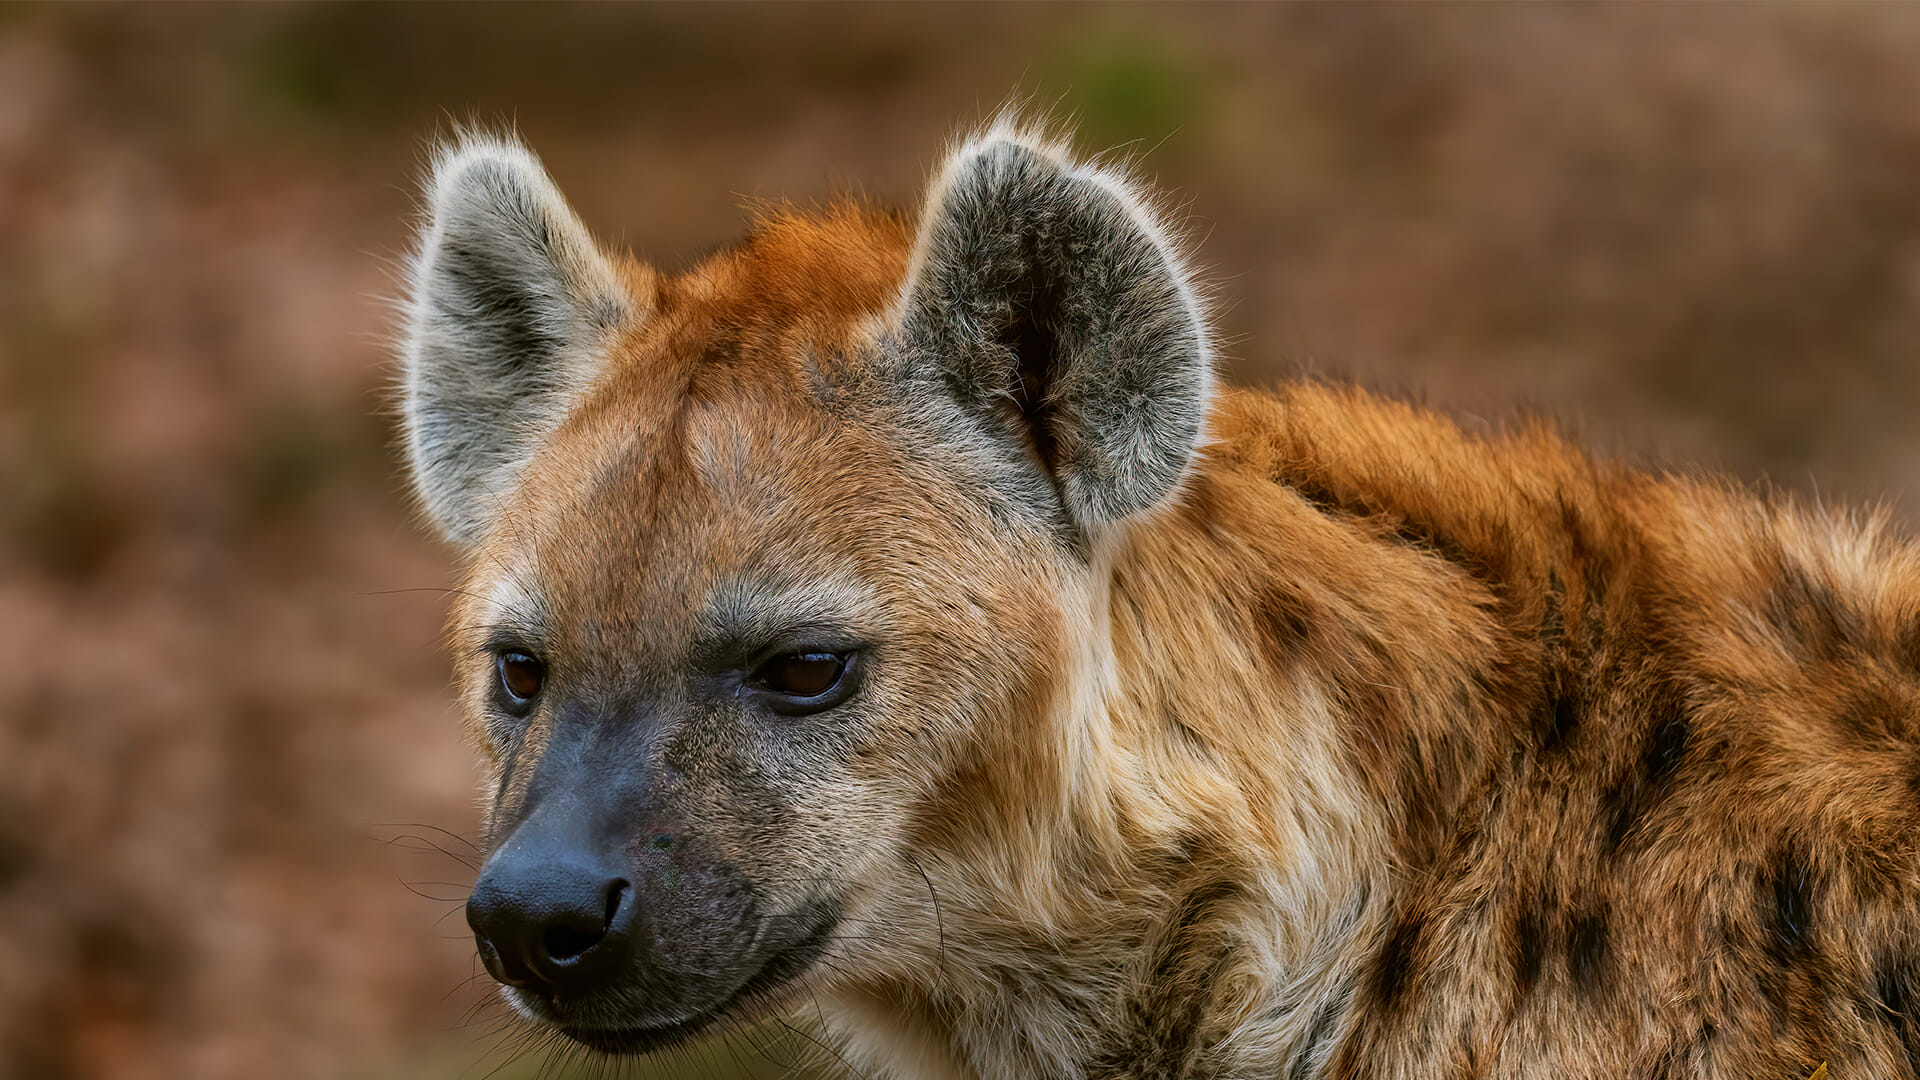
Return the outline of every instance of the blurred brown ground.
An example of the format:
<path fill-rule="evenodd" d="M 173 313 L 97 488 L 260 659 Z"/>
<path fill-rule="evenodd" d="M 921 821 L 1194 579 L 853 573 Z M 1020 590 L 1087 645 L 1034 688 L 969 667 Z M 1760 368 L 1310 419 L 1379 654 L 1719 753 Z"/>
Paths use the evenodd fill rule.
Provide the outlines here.
<path fill-rule="evenodd" d="M 1084 149 L 1124 146 L 1184 203 L 1221 295 L 1238 380 L 1346 376 L 1494 425 L 1523 407 L 1559 418 L 1599 451 L 1716 467 L 1832 501 L 1886 497 L 1913 522 L 1920 451 L 1920 7 L 1846 7 L 26 7 L 0 7 L 0 654 L 13 680 L 0 711 L 0 1078 L 480 1076 L 487 1012 L 458 907 L 471 871 L 407 835 L 472 831 L 473 763 L 456 730 L 438 638 L 450 557 L 410 523 L 387 413 L 389 298 L 425 140 L 457 117 L 515 121 L 601 235 L 672 267 L 737 234 L 746 196 L 814 200 L 848 189 L 909 206 L 945 138 L 1016 92 L 1078 124 Z M 801 1037 L 761 1032 L 687 1056 L 675 1075 L 712 1077 L 802 1053 Z M 546 1058 L 539 1048 L 498 1075 L 530 1075 Z"/>

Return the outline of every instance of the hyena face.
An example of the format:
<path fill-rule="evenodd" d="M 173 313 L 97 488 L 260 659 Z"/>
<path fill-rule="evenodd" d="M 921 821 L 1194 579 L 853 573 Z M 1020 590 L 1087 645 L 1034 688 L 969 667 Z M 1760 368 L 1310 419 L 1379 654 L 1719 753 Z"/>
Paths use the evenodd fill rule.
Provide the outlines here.
<path fill-rule="evenodd" d="M 438 156 L 413 284 L 407 343 L 407 430 L 416 483 L 429 514 L 470 559 L 453 623 L 464 706 L 489 761 L 486 862 L 467 909 L 484 960 L 519 1009 L 603 1050 L 648 1050 L 854 971 L 872 974 L 925 959 L 913 933 L 931 899 L 915 854 L 933 835 L 983 828 L 1021 804 L 999 788 L 1044 785 L 1072 738 L 1056 715 L 1102 677 L 1090 574 L 1118 521 L 1160 504 L 1179 483 L 1199 442 L 1209 363 L 1199 309 L 1171 250 L 1128 191 L 1103 174 L 1071 166 L 1049 145 L 1000 130 L 961 148 L 936 182 L 918 223 L 851 206 L 814 218 L 770 214 L 742 245 L 674 277 L 599 250 L 524 149 L 472 136 Z"/>

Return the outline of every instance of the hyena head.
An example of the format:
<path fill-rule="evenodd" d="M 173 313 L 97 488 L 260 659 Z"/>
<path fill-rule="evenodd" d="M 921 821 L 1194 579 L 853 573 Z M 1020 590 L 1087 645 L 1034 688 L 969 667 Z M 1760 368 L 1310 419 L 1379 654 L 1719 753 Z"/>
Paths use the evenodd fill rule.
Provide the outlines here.
<path fill-rule="evenodd" d="M 601 1050 L 644 1051 L 844 980 L 904 976 L 934 964 L 934 924 L 917 858 L 1007 858 L 1070 787 L 1073 755 L 1101 706 L 1105 630 L 1098 567 L 1127 521 L 1172 499 L 1201 438 L 1210 378 L 1208 337 L 1197 298 L 1165 234 L 1124 182 L 1004 123 L 959 147 L 935 179 L 917 221 L 847 204 L 809 215 L 766 210 L 745 241 L 673 276 L 597 246 L 530 153 L 509 140 L 467 135 L 438 153 L 412 279 L 405 342 L 405 428 L 415 484 L 427 513 L 468 558 L 452 631 L 465 710 L 488 762 L 485 863 L 466 910 L 487 967 L 519 1010 Z"/>

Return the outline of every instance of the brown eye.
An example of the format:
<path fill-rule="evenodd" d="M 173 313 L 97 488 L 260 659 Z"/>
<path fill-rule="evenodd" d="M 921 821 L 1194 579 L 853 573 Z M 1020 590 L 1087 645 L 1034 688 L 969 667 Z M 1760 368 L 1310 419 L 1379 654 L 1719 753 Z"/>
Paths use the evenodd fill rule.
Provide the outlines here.
<path fill-rule="evenodd" d="M 764 690 L 770 690 L 781 697 L 801 701 L 819 698 L 841 684 L 841 676 L 847 675 L 847 657 L 838 653 L 787 653 L 765 662 L 752 678 Z M 838 701 L 829 701 L 819 706 L 824 707 Z"/>
<path fill-rule="evenodd" d="M 545 668 L 541 662 L 524 653 L 511 651 L 498 654 L 496 663 L 499 684 L 512 705 L 523 707 L 539 694 L 544 684 Z"/>
<path fill-rule="evenodd" d="M 758 681 L 766 688 L 780 694 L 795 698 L 814 698 L 826 693 L 838 683 L 847 663 L 840 655 L 827 653 L 797 653 L 776 657 L 761 668 Z"/>
<path fill-rule="evenodd" d="M 774 655 L 758 665 L 744 681 L 744 687 L 758 704 L 770 711 L 785 716 L 806 716 L 830 710 L 848 700 L 859 688 L 865 668 L 862 650 L 854 649 L 843 652 L 806 650 Z"/>

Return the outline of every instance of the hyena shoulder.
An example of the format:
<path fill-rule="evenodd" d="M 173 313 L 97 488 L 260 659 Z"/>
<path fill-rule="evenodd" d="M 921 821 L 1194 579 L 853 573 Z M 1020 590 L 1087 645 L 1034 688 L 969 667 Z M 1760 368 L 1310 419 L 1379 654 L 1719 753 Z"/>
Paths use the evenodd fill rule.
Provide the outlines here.
<path fill-rule="evenodd" d="M 1704 478 L 1656 477 L 1593 460 L 1538 428 L 1507 437 L 1469 437 L 1447 421 L 1345 389 L 1302 384 L 1244 403 L 1218 456 L 1229 483 L 1339 536 L 1324 551 L 1296 536 L 1284 541 L 1296 567 L 1270 576 L 1248 603 L 1254 637 L 1272 660 L 1346 704 L 1354 771 L 1387 814 L 1394 873 L 1407 879 L 1368 947 L 1333 1075 L 1409 1074 L 1523 1075 L 1550 1065 L 1556 1075 L 1805 1076 L 1823 1060 L 1865 1075 L 1908 1076 L 1920 1063 L 1920 1032 L 1909 989 L 1920 914 L 1920 750 L 1920 553 L 1880 516 L 1823 511 Z M 1385 566 L 1423 565 L 1410 586 Z M 1449 594 L 1462 602 L 1437 618 L 1427 612 Z"/>
<path fill-rule="evenodd" d="M 467 558 L 454 641 L 466 711 L 487 761 L 488 859 L 467 910 L 483 960 L 523 1015 L 607 1053 L 645 1052 L 806 1001 L 847 1059 L 884 1076 L 1777 1077 L 1920 1074 L 1920 551 L 1880 517 L 1835 514 L 1699 477 L 1656 476 L 1586 456 L 1540 425 L 1472 435 L 1438 414 L 1343 387 L 1301 381 L 1263 394 L 1217 386 L 1205 300 L 1172 233 L 1135 182 L 1006 123 L 955 147 L 914 216 L 851 205 L 763 213 L 745 240 L 677 275 L 596 245 L 529 152 L 511 142 L 467 137 L 439 158 L 414 271 L 405 340 L 407 440 L 424 509 Z"/>

